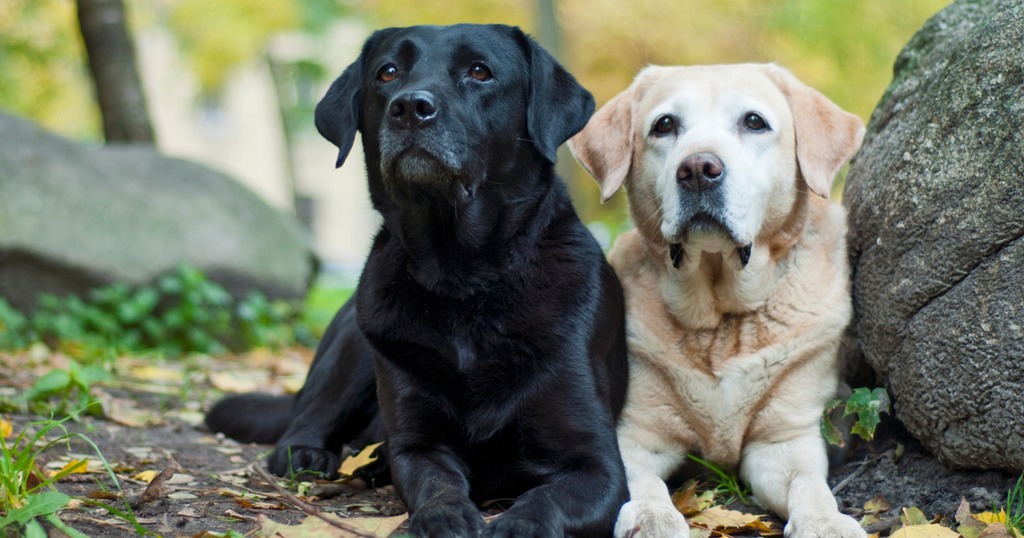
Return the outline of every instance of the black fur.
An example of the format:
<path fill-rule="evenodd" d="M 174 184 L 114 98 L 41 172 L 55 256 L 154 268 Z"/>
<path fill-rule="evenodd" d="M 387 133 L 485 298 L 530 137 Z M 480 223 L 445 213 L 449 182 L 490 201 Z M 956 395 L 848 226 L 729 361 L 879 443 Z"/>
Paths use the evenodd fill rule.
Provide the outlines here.
<path fill-rule="evenodd" d="M 576 216 L 565 189 L 553 170 L 556 148 L 583 127 L 594 109 L 593 97 L 545 51 L 515 27 L 460 25 L 383 30 L 370 36 L 358 60 L 340 76 L 317 107 L 317 129 L 340 148 L 339 163 L 346 158 L 357 128 L 362 134 L 371 198 L 385 222 L 375 239 L 354 298 L 342 308 L 324 335 L 306 383 L 289 412 L 289 425 L 268 462 L 273 473 L 304 470 L 335 474 L 341 444 L 352 439 L 382 440 L 378 411 L 387 434 L 386 453 L 398 491 L 413 514 L 410 529 L 415 535 L 435 537 L 609 537 L 619 508 L 628 498 L 614 427 L 625 398 L 627 371 L 622 290 L 596 242 Z M 247 395 L 219 403 L 206 419 L 212 429 L 265 440 L 256 424 L 272 415 L 244 416 L 257 400 Z M 481 500 L 518 496 L 515 506 L 486 526 L 475 505 Z M 481 82 L 468 75 L 475 64 L 487 66 L 494 78 Z M 380 69 L 391 63 L 398 69 L 394 81 L 379 80 Z M 413 120 L 401 115 L 426 102 Z"/>

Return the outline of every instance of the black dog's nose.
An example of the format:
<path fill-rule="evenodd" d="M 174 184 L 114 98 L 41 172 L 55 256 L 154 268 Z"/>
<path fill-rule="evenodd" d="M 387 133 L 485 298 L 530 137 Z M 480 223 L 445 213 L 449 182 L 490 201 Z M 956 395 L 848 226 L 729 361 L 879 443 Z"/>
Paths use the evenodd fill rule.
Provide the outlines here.
<path fill-rule="evenodd" d="M 403 92 L 394 97 L 390 104 L 389 109 L 392 124 L 406 128 L 416 128 L 428 123 L 437 117 L 437 105 L 434 95 L 427 91 L 419 90 Z"/>
<path fill-rule="evenodd" d="M 681 186 L 689 191 L 700 192 L 712 189 L 718 186 L 724 176 L 724 165 L 718 156 L 706 152 L 689 155 L 683 160 L 677 172 L 677 179 Z"/>

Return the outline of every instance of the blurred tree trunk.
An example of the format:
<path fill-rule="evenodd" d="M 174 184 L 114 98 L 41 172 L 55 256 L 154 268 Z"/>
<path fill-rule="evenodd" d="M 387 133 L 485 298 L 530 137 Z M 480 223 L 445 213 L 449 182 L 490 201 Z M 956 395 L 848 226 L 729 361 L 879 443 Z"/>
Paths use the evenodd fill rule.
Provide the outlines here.
<path fill-rule="evenodd" d="M 562 31 L 557 19 L 556 10 L 556 0 L 535 0 L 537 39 L 542 46 L 564 66 L 566 61 L 562 56 Z M 571 193 L 576 190 L 576 182 L 573 177 L 572 156 L 567 146 L 562 145 L 557 152 L 556 172 L 568 182 Z"/>
<path fill-rule="evenodd" d="M 135 61 L 134 47 L 128 29 L 122 0 L 77 0 L 79 22 L 102 114 L 106 142 L 140 142 L 153 144 L 154 138 Z"/>

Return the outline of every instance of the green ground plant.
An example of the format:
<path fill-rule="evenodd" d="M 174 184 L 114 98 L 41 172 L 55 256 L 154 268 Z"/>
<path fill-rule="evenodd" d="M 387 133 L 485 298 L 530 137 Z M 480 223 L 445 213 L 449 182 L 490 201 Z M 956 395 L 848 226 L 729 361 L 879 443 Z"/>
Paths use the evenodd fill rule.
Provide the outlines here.
<path fill-rule="evenodd" d="M 72 359 L 67 370 L 59 369 L 54 369 L 40 377 L 33 385 L 20 396 L 20 400 L 25 403 L 43 401 L 47 401 L 54 396 L 59 396 L 60 400 L 51 410 L 58 413 L 66 413 L 71 403 L 75 403 L 74 408 L 83 412 L 100 413 L 100 405 L 93 397 L 90 391 L 92 384 L 110 379 L 110 374 L 100 366 L 82 366 Z"/>
<path fill-rule="evenodd" d="M 712 473 L 709 482 L 714 488 L 716 497 L 725 495 L 721 503 L 723 505 L 728 505 L 737 500 L 749 506 L 756 506 L 756 503 L 753 501 L 749 487 L 742 483 L 735 473 L 723 466 L 701 458 L 693 454 L 688 454 L 688 457 L 706 468 Z"/>
<path fill-rule="evenodd" d="M 133 288 L 121 283 L 93 289 L 83 298 L 73 295 L 62 297 L 44 293 L 40 296 L 37 309 L 31 316 L 24 316 L 0 296 L 0 349 L 18 349 L 39 341 L 64 349 L 69 355 L 87 360 L 113 358 L 120 354 L 155 350 L 174 356 L 189 353 L 220 354 L 230 349 L 239 351 L 255 347 L 278 347 L 298 344 L 313 346 L 317 339 L 314 329 L 305 319 L 303 310 L 283 300 L 270 301 L 261 292 L 253 291 L 244 300 L 235 301 L 222 286 L 208 279 L 203 272 L 183 263 L 176 271 L 161 278 L 153 285 Z"/>
<path fill-rule="evenodd" d="M 844 416 L 856 415 L 858 419 L 852 427 L 851 434 L 855 434 L 868 441 L 872 439 L 880 420 L 880 413 L 889 413 L 890 401 L 886 389 L 882 388 L 873 389 L 862 387 L 853 389 L 853 393 L 845 402 Z M 831 412 L 844 403 L 840 398 L 828 403 L 823 413 L 821 421 L 821 431 L 823 436 L 828 443 L 837 446 L 841 446 L 845 444 L 842 433 L 831 419 Z"/>
<path fill-rule="evenodd" d="M 1005 509 L 1006 513 L 1006 519 L 1005 524 L 1010 533 L 1016 532 L 1017 536 L 1024 535 L 1024 473 L 1022 473 L 1014 487 L 1008 491 L 1006 505 Z"/>

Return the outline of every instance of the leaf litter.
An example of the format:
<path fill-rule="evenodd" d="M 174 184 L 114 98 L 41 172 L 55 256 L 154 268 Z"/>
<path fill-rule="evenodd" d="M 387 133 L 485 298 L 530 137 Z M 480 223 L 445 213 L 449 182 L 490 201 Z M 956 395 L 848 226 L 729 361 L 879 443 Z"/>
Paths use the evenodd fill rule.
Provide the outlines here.
<path fill-rule="evenodd" d="M 285 538 L 311 536 L 382 537 L 401 532 L 408 516 L 393 487 L 379 488 L 358 478 L 358 469 L 376 460 L 374 444 L 345 459 L 340 469 L 342 480 L 295 483 L 272 477 L 273 488 L 248 466 L 265 458 L 272 446 L 242 444 L 198 430 L 203 410 L 226 392 L 254 389 L 285 395 L 299 389 L 312 355 L 308 349 L 275 354 L 263 349 L 247 355 L 214 360 L 206 356 L 162 363 L 149 357 L 128 357 L 119 361 L 119 374 L 93 388 L 93 397 L 103 405 L 102 417 L 86 417 L 70 427 L 95 439 L 106 459 L 100 459 L 80 443 L 53 454 L 43 468 L 52 473 L 71 470 L 56 484 L 59 490 L 74 497 L 57 515 L 61 520 L 91 537 L 121 536 L 138 528 L 109 510 L 124 511 L 134 505 L 134 522 L 162 537 L 278 536 Z M 1008 527 L 1006 511 L 972 513 L 967 499 L 945 517 L 930 517 L 914 506 L 892 506 L 883 494 L 873 495 L 862 507 L 844 509 L 859 519 L 871 538 L 888 535 L 894 538 L 1022 538 L 1020 532 Z M 691 538 L 746 536 L 781 537 L 783 522 L 763 511 L 731 500 L 728 493 L 690 481 L 672 495 L 673 503 L 691 524 Z M 25 390 L 40 376 L 57 367 L 66 368 L 70 359 L 59 353 L 35 352 L 18 356 L 0 354 L 0 390 Z M 18 432 L 32 417 L 18 414 L 0 418 L 0 433 L 7 439 Z M 274 487 L 294 491 L 296 499 L 317 516 L 294 506 Z M 488 512 L 492 517 L 502 509 L 497 505 Z"/>

